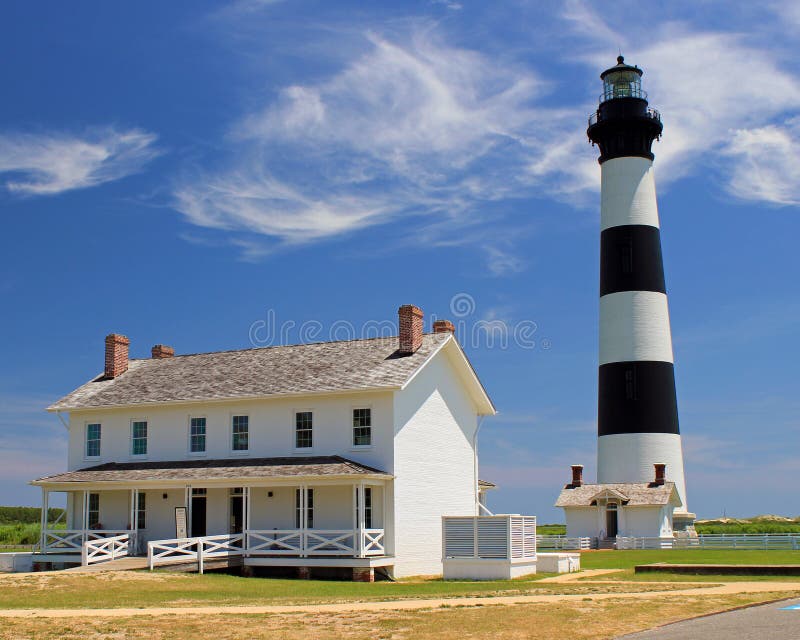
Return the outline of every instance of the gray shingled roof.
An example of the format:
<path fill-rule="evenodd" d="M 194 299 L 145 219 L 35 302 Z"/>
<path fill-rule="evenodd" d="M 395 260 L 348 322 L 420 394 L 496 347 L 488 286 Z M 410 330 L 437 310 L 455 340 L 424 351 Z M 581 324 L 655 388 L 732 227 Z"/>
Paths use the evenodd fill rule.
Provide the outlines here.
<path fill-rule="evenodd" d="M 673 482 L 667 482 L 663 485 L 657 485 L 653 483 L 624 483 L 602 484 L 585 484 L 574 488 L 568 484 L 561 492 L 555 504 L 556 507 L 591 506 L 592 501 L 602 492 L 608 491 L 617 493 L 625 506 L 652 506 L 669 504 L 673 497 L 674 492 L 676 504 L 681 504 Z"/>
<path fill-rule="evenodd" d="M 35 483 L 98 482 L 126 482 L 164 480 L 200 480 L 272 478 L 307 476 L 390 475 L 385 472 L 338 456 L 316 456 L 312 457 L 287 457 L 244 459 L 188 460 L 153 462 L 108 463 L 40 478 Z"/>
<path fill-rule="evenodd" d="M 384 388 L 388 389 L 401 387 L 438 347 L 451 337 L 450 333 L 426 334 L 418 351 L 410 355 L 398 355 L 396 337 L 272 347 L 175 356 L 171 358 L 131 360 L 127 371 L 113 380 L 100 375 L 51 405 L 48 410 L 67 410 L 156 403 L 262 397 Z"/>

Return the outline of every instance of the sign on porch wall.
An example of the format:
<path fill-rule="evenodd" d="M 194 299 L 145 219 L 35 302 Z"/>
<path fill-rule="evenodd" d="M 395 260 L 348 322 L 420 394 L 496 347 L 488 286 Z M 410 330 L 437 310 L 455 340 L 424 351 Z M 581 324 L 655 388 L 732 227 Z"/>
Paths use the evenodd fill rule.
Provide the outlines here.
<path fill-rule="evenodd" d="M 175 507 L 176 538 L 188 538 L 187 525 L 187 518 L 186 507 Z"/>

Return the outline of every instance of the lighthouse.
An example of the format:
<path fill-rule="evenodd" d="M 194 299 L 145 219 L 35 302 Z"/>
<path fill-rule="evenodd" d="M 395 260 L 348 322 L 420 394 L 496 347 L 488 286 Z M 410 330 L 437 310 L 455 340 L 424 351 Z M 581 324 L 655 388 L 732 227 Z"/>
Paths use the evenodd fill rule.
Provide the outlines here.
<path fill-rule="evenodd" d="M 666 479 L 674 483 L 682 503 L 673 513 L 675 530 L 691 526 L 693 514 L 688 513 L 674 374 L 674 364 L 654 177 L 652 143 L 662 135 L 662 124 L 659 112 L 649 106 L 646 93 L 641 88 L 642 69 L 628 65 L 620 55 L 616 65 L 602 72 L 603 91 L 597 111 L 590 118 L 587 133 L 591 141 L 599 147 L 601 171 L 601 218 L 597 482 L 601 484 L 624 483 L 644 483 L 652 480 L 654 465 L 666 465 Z"/>

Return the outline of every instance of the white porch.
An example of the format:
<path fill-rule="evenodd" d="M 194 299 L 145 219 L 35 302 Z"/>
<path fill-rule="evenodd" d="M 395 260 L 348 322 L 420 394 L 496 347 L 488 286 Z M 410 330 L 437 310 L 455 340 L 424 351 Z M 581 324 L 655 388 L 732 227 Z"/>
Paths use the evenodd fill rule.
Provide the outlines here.
<path fill-rule="evenodd" d="M 392 540 L 388 535 L 392 480 L 378 479 L 303 478 L 259 484 L 246 484 L 240 481 L 186 484 L 143 482 L 135 486 L 99 484 L 77 488 L 63 485 L 43 485 L 43 514 L 53 492 L 64 491 L 67 495 L 67 529 L 54 528 L 43 523 L 38 561 L 88 563 L 107 560 L 124 555 L 150 555 L 154 565 L 172 563 L 177 560 L 194 561 L 205 552 L 206 557 L 243 556 L 245 564 L 256 566 L 326 566 L 367 567 L 391 564 Z M 179 511 L 185 512 L 185 528 L 179 530 Z"/>

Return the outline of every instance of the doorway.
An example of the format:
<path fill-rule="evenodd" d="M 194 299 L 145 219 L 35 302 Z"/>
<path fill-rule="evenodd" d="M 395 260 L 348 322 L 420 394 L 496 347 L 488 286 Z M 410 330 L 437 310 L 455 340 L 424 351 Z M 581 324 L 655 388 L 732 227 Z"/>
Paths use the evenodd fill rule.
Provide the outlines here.
<path fill-rule="evenodd" d="M 191 537 L 201 537 L 207 535 L 207 502 L 206 489 L 192 489 L 191 518 Z"/>
<path fill-rule="evenodd" d="M 607 505 L 606 510 L 606 534 L 608 538 L 615 538 L 618 533 L 618 516 L 617 505 L 613 503 Z"/>
<path fill-rule="evenodd" d="M 239 534 L 243 532 L 244 526 L 244 498 L 241 489 L 235 489 L 231 491 L 230 500 L 230 516 L 229 533 L 234 534 Z"/>

